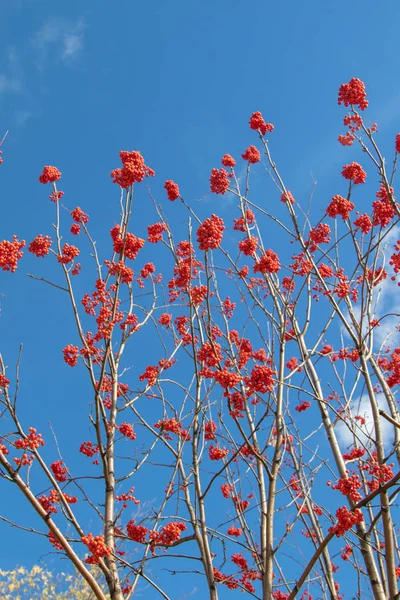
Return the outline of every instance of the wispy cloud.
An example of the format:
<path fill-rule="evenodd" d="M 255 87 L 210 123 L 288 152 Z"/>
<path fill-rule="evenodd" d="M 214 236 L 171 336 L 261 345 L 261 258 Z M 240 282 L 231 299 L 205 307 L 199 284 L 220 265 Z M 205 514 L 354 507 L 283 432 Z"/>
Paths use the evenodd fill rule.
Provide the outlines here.
<path fill-rule="evenodd" d="M 28 120 L 33 118 L 39 115 L 39 111 L 35 111 L 28 109 L 22 109 L 20 110 L 16 110 L 14 113 L 14 118 L 17 125 L 18 126 L 23 126 Z"/>
<path fill-rule="evenodd" d="M 83 20 L 79 19 L 75 21 L 57 18 L 51 18 L 43 24 L 33 37 L 32 42 L 37 54 L 36 61 L 38 68 L 42 68 L 49 57 L 50 53 L 54 54 L 64 62 L 72 62 L 83 50 L 85 24 Z"/>
<path fill-rule="evenodd" d="M 0 73 L 0 93 L 16 92 L 20 92 L 22 85 L 20 80 L 18 77 L 11 75 L 7 75 L 3 73 Z"/>
<path fill-rule="evenodd" d="M 13 47 L 9 47 L 4 54 L 2 62 L 4 66 L 0 71 L 0 94 L 13 93 L 20 93 L 23 88 L 23 82 L 22 71 L 19 59 L 15 50 Z"/>

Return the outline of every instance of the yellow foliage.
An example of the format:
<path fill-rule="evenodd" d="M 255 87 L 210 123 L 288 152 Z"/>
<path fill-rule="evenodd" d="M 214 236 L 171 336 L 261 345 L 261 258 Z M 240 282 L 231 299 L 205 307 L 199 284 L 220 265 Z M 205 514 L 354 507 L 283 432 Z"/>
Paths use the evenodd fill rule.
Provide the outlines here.
<path fill-rule="evenodd" d="M 44 569 L 38 565 L 34 565 L 31 570 L 22 567 L 18 567 L 12 570 L 6 571 L 0 569 L 0 600 L 95 600 L 95 597 L 87 584 L 79 574 L 72 575 L 63 573 L 55 573 Z M 101 582 L 100 571 L 94 567 L 92 573 L 97 580 Z"/>

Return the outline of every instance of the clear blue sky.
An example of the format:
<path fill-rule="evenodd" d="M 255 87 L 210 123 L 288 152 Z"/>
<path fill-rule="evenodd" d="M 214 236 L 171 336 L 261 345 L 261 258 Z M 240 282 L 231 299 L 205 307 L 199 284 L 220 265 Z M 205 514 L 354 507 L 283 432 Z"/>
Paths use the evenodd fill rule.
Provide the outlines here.
<path fill-rule="evenodd" d="M 16 234 L 29 241 L 39 233 L 51 234 L 52 206 L 37 178 L 45 164 L 56 165 L 63 173 L 63 186 L 71 208 L 77 205 L 93 216 L 93 226 L 98 232 L 107 231 L 118 217 L 118 193 L 108 174 L 119 165 L 118 150 L 139 149 L 158 176 L 152 188 L 164 202 L 163 180 L 175 179 L 187 200 L 205 199 L 208 214 L 221 199 L 209 194 L 208 175 L 227 151 L 237 157 L 256 139 L 247 126 L 251 112 L 261 110 L 266 120 L 274 123 L 273 149 L 291 190 L 299 201 L 308 199 L 313 177 L 317 180 L 320 205 L 324 207 L 345 156 L 337 141 L 343 114 L 336 101 L 339 85 L 355 76 L 365 81 L 370 105 L 367 119 L 378 122 L 382 142 L 392 151 L 392 136 L 400 127 L 400 53 L 398 39 L 400 4 L 394 0 L 382 3 L 339 0 L 274 1 L 177 0 L 135 1 L 74 0 L 59 3 L 46 0 L 0 0 L 2 49 L 0 59 L 0 135 L 10 130 L 3 148 L 4 163 L 0 168 L 2 206 L 0 240 Z M 45 354 L 49 335 L 61 348 L 68 342 L 69 325 L 61 317 L 64 299 L 54 294 L 53 310 L 39 299 L 50 291 L 25 278 L 25 272 L 39 272 L 38 260 L 28 256 L 16 276 L 0 272 L 1 309 L 0 328 L 1 349 L 12 366 L 20 342 L 24 343 L 25 358 L 22 387 L 28 417 L 46 424 L 49 407 L 59 402 L 59 413 L 51 422 L 62 424 L 68 398 L 77 396 L 76 385 L 70 378 L 60 380 L 60 357 L 55 351 Z M 0 567 L 9 568 L 18 563 L 30 566 L 49 545 L 27 537 L 0 524 L 0 534 L 11 540 L 0 547 Z M 1 486 L 0 512 L 11 515 L 28 510 L 27 505 L 6 495 Z"/>

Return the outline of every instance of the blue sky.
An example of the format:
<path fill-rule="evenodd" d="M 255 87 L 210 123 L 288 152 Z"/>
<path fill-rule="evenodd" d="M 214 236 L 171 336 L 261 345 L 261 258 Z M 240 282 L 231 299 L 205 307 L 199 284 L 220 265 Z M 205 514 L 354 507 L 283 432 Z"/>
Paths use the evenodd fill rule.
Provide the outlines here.
<path fill-rule="evenodd" d="M 83 0 L 57 3 L 46 0 L 0 0 L 2 50 L 0 60 L 0 137 L 9 130 L 3 149 L 4 164 L 0 168 L 3 210 L 0 225 L 0 240 L 16 234 L 29 241 L 39 233 L 50 234 L 54 206 L 47 200 L 48 191 L 37 181 L 44 164 L 56 165 L 63 173 L 63 186 L 71 208 L 78 205 L 93 217 L 92 224 L 99 237 L 110 229 L 118 217 L 118 194 L 108 174 L 119 165 L 118 150 L 139 149 L 158 176 L 151 188 L 177 226 L 185 221 L 184 211 L 174 213 L 161 186 L 166 178 L 178 181 L 182 195 L 207 215 L 214 210 L 225 218 L 231 206 L 209 192 L 210 168 L 219 166 L 221 156 L 228 152 L 237 158 L 256 139 L 248 126 L 249 115 L 258 109 L 276 128 L 271 139 L 274 155 L 289 186 L 300 203 L 308 198 L 314 178 L 317 182 L 316 207 L 322 211 L 338 179 L 339 167 L 351 157 L 354 149 L 342 149 L 336 138 L 342 132 L 343 109 L 337 106 L 337 89 L 353 76 L 365 80 L 370 105 L 367 120 L 378 121 L 380 141 L 392 158 L 394 132 L 400 129 L 400 66 L 398 42 L 399 3 L 388 0 L 378 8 L 375 2 L 320 1 L 252 2 L 216 0 L 125 1 Z M 54 335 L 61 348 L 66 344 L 71 324 L 62 317 L 65 299 L 53 294 L 51 311 L 45 297 L 50 291 L 27 279 L 25 273 L 39 270 L 37 260 L 27 255 L 23 266 L 15 276 L 0 272 L 1 311 L 0 326 L 1 349 L 12 366 L 21 342 L 25 345 L 24 386 L 27 415 L 45 422 L 54 403 L 63 398 L 52 421 L 61 424 L 68 413 L 67 397 L 77 397 L 76 384 L 68 377 L 59 382 L 60 356 L 48 350 L 47 336 Z M 0 549 L 0 567 L 10 568 L 19 562 L 29 566 L 47 549 L 47 542 L 32 541 L 30 547 L 18 545 L 27 537 L 0 524 L 0 532 L 11 540 Z M 2 494 L 0 504 L 14 514 L 27 509 L 24 503 Z M 139 213 L 145 217 L 147 195 L 143 194 Z M 32 549 L 37 542 L 36 556 Z"/>

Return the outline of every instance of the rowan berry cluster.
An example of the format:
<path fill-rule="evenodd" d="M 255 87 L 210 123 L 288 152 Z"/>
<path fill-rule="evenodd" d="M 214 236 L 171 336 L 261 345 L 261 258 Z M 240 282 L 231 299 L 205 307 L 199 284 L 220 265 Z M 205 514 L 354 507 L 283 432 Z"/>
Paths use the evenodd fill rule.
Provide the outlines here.
<path fill-rule="evenodd" d="M 300 366 L 298 366 L 298 360 L 296 357 L 292 357 L 286 364 L 285 367 L 291 371 L 301 372 L 302 371 L 302 367 Z"/>
<path fill-rule="evenodd" d="M 361 510 L 357 508 L 353 511 L 350 511 L 344 506 L 341 507 L 336 510 L 336 515 L 338 519 L 338 523 L 334 526 L 329 528 L 329 532 L 334 534 L 338 537 L 343 535 L 355 525 L 364 521 L 364 518 Z"/>
<path fill-rule="evenodd" d="M 234 311 L 236 307 L 236 303 L 231 301 L 229 296 L 227 296 L 225 300 L 222 303 L 222 311 L 223 313 L 227 318 L 228 319 L 232 318 L 233 314 Z"/>
<path fill-rule="evenodd" d="M 287 202 L 293 205 L 294 203 L 295 205 L 295 200 L 292 194 L 288 189 L 286 192 L 282 193 L 280 198 L 281 202 L 287 203 Z"/>
<path fill-rule="evenodd" d="M 171 546 L 175 542 L 179 540 L 183 531 L 187 530 L 187 526 L 183 523 L 179 522 L 171 522 L 164 526 L 163 526 L 159 532 L 154 531 L 150 531 L 150 536 L 151 544 L 150 548 L 153 553 L 156 546 Z"/>
<path fill-rule="evenodd" d="M 167 313 L 163 313 L 159 318 L 159 321 L 158 319 L 159 324 L 163 325 L 168 328 L 170 327 L 172 319 L 172 315 L 171 315 Z"/>
<path fill-rule="evenodd" d="M 132 426 L 132 425 L 126 422 L 124 422 L 119 426 L 119 430 L 121 434 L 125 437 L 129 439 L 134 440 L 136 439 L 136 435 Z"/>
<path fill-rule="evenodd" d="M 153 263 L 151 262 L 147 262 L 141 270 L 140 272 L 140 276 L 144 279 L 146 279 L 152 274 L 155 272 L 155 267 Z"/>
<path fill-rule="evenodd" d="M 374 453 L 374 458 L 369 460 L 367 465 L 364 466 L 363 469 L 368 471 L 369 474 L 373 476 L 373 480 L 366 482 L 371 492 L 376 490 L 381 485 L 383 485 L 392 479 L 394 475 L 392 468 L 394 465 L 393 463 L 389 464 L 379 464 L 376 457 L 376 453 Z"/>
<path fill-rule="evenodd" d="M 271 367 L 264 365 L 256 365 L 252 370 L 250 376 L 246 376 L 244 380 L 247 389 L 246 392 L 248 396 L 249 396 L 255 393 L 259 393 L 263 394 L 271 392 L 274 386 L 274 379 L 275 371 Z"/>
<path fill-rule="evenodd" d="M 56 203 L 64 196 L 64 192 L 62 191 L 57 191 L 53 190 L 51 194 L 50 193 L 49 198 L 52 202 Z"/>
<path fill-rule="evenodd" d="M 44 510 L 49 514 L 53 513 L 57 513 L 57 509 L 55 505 L 59 502 L 59 498 L 58 493 L 54 490 L 50 490 L 49 496 L 43 495 L 38 497 L 38 501 Z"/>
<path fill-rule="evenodd" d="M 123 508 L 127 508 L 128 505 L 127 502 L 132 502 L 137 505 L 140 504 L 140 500 L 136 499 L 133 495 L 134 487 L 132 487 L 129 491 L 128 493 L 124 493 L 120 495 L 116 495 L 115 498 L 118 501 L 122 501 L 123 503 Z"/>
<path fill-rule="evenodd" d="M 343 220 L 347 220 L 349 217 L 349 213 L 353 210 L 355 206 L 353 203 L 339 195 L 335 195 L 332 199 L 326 210 L 326 212 L 332 219 L 339 215 L 341 216 Z"/>
<path fill-rule="evenodd" d="M 156 429 L 160 429 L 161 432 L 167 432 L 176 434 L 180 434 L 182 429 L 182 425 L 180 421 L 179 421 L 174 418 L 169 418 L 171 419 L 166 419 L 158 421 L 154 426 Z"/>
<path fill-rule="evenodd" d="M 215 381 L 221 385 L 224 389 L 233 388 L 242 380 L 241 376 L 237 373 L 230 372 L 225 369 L 216 371 L 213 375 Z"/>
<path fill-rule="evenodd" d="M 224 498 L 231 498 L 232 496 L 232 491 L 234 490 L 234 486 L 230 484 L 226 483 L 225 483 L 220 486 L 220 487 L 222 494 Z"/>
<path fill-rule="evenodd" d="M 210 188 L 213 193 L 220 194 L 224 195 L 228 190 L 229 186 L 229 180 L 227 171 L 224 168 L 218 169 L 213 168 L 210 177 Z"/>
<path fill-rule="evenodd" d="M 20 438 L 15 441 L 14 445 L 16 449 L 28 449 L 32 451 L 37 450 L 40 446 L 44 446 L 45 444 L 41 434 L 36 432 L 38 431 L 34 428 L 29 426 L 29 434 L 24 438 Z"/>
<path fill-rule="evenodd" d="M 387 278 L 387 273 L 382 266 L 378 268 L 373 270 L 369 269 L 367 269 L 366 274 L 366 278 L 371 284 L 374 287 L 379 284 Z"/>
<path fill-rule="evenodd" d="M 352 547 L 348 544 L 347 543 L 344 549 L 341 554 L 341 556 L 342 560 L 347 561 L 349 560 L 353 553 L 353 551 Z"/>
<path fill-rule="evenodd" d="M 27 250 L 32 253 L 38 257 L 43 257 L 47 255 L 52 244 L 52 239 L 48 236 L 42 236 L 42 234 L 38 234 L 30 244 Z"/>
<path fill-rule="evenodd" d="M 222 157 L 221 161 L 222 165 L 228 167 L 232 167 L 232 168 L 236 165 L 236 161 L 235 160 L 230 154 L 226 154 Z"/>
<path fill-rule="evenodd" d="M 207 286 L 203 285 L 199 286 L 195 286 L 191 288 L 190 293 L 190 297 L 191 301 L 194 305 L 198 305 L 202 303 L 204 301 L 208 294 L 208 291 Z M 210 298 L 212 294 L 212 293 L 209 294 Z"/>
<path fill-rule="evenodd" d="M 167 192 L 168 199 L 171 201 L 174 201 L 180 197 L 180 193 L 178 185 L 171 180 L 166 180 L 168 181 L 165 181 L 164 187 Z"/>
<path fill-rule="evenodd" d="M 10 383 L 10 382 L 1 372 L 0 374 L 0 388 L 7 388 Z"/>
<path fill-rule="evenodd" d="M 204 438 L 207 440 L 214 440 L 215 438 L 215 433 L 217 429 L 217 426 L 213 420 L 209 420 L 211 421 L 207 421 L 204 427 L 204 431 L 205 433 Z"/>
<path fill-rule="evenodd" d="M 263 274 L 270 274 L 277 273 L 281 267 L 278 255 L 274 251 L 270 250 L 266 250 L 260 260 L 256 262 L 253 268 L 254 272 L 255 273 L 259 272 Z"/>
<path fill-rule="evenodd" d="M 63 546 L 61 544 L 51 531 L 49 531 L 48 535 L 48 539 L 51 544 L 58 550 L 62 550 L 63 548 Z"/>
<path fill-rule="evenodd" d="M 232 500 L 234 503 L 236 507 L 239 512 L 243 512 L 249 507 L 250 503 L 248 500 L 242 500 L 240 495 L 234 495 L 236 496 L 232 496 Z"/>
<path fill-rule="evenodd" d="M 71 226 L 70 231 L 72 235 L 79 235 L 81 231 L 81 228 L 79 224 L 77 223 L 73 223 Z"/>
<path fill-rule="evenodd" d="M 243 531 L 241 528 L 237 528 L 232 526 L 233 527 L 229 527 L 227 531 L 227 534 L 232 536 L 234 537 L 238 537 L 242 535 Z"/>
<path fill-rule="evenodd" d="M 68 344 L 63 350 L 64 360 L 68 365 L 72 367 L 76 366 L 79 355 L 79 348 L 76 346 L 71 345 L 73 344 Z"/>
<path fill-rule="evenodd" d="M 368 214 L 363 214 L 356 218 L 353 224 L 356 227 L 360 229 L 361 229 L 362 233 L 367 234 L 368 234 L 372 227 L 373 226 L 370 218 Z"/>
<path fill-rule="evenodd" d="M 199 249 L 204 251 L 217 249 L 220 246 L 225 228 L 223 219 L 212 213 L 211 217 L 206 219 L 199 227 L 197 231 L 197 240 L 199 245 Z"/>
<path fill-rule="evenodd" d="M 251 164 L 254 164 L 260 161 L 261 158 L 259 150 L 254 146 L 249 146 L 243 154 L 242 153 L 242 158 L 247 161 Z"/>
<path fill-rule="evenodd" d="M 112 548 L 108 547 L 105 543 L 103 535 L 97 536 L 93 536 L 91 533 L 86 536 L 81 537 L 81 541 L 87 546 L 92 555 L 84 560 L 88 564 L 99 564 L 99 559 L 108 556 L 112 553 Z"/>
<path fill-rule="evenodd" d="M 116 253 L 127 258 L 132 260 L 136 259 L 138 253 L 145 243 L 143 239 L 137 238 L 134 234 L 127 232 L 124 238 L 121 234 L 121 229 L 119 225 L 115 225 L 110 232 L 111 237 L 113 241 L 113 248 Z"/>
<path fill-rule="evenodd" d="M 130 268 L 126 266 L 122 260 L 116 263 L 111 261 L 105 260 L 104 263 L 109 270 L 109 274 L 120 278 L 121 283 L 127 284 L 132 283 L 134 275 L 134 271 Z"/>
<path fill-rule="evenodd" d="M 293 292 L 295 289 L 296 284 L 295 283 L 292 277 L 285 276 L 282 280 L 282 288 L 289 292 Z"/>
<path fill-rule="evenodd" d="M 220 460 L 226 457 L 229 451 L 225 448 L 221 448 L 216 446 L 210 445 L 209 448 L 209 458 L 214 461 L 216 460 Z"/>
<path fill-rule="evenodd" d="M 348 83 L 341 85 L 339 89 L 338 102 L 339 106 L 343 103 L 345 107 L 349 106 L 359 106 L 360 110 L 365 110 L 368 106 L 368 101 L 366 98 L 366 92 L 364 83 L 360 79 L 356 78 L 352 78 Z"/>
<path fill-rule="evenodd" d="M 144 159 L 139 151 L 120 151 L 120 157 L 123 167 L 116 169 L 111 172 L 111 176 L 113 180 L 113 183 L 117 183 L 121 188 L 129 188 L 134 183 L 141 183 L 145 177 L 154 176 L 155 172 L 150 168 L 145 165 Z"/>
<path fill-rule="evenodd" d="M 140 543 L 146 543 L 146 537 L 149 531 L 147 527 L 138 525 L 136 525 L 134 520 L 132 520 L 127 523 L 127 533 L 130 538 L 134 541 Z"/>
<path fill-rule="evenodd" d="M 139 380 L 142 381 L 147 380 L 148 384 L 149 387 L 154 386 L 157 380 L 159 371 L 159 367 L 158 366 L 154 366 L 148 365 L 150 366 L 147 366 L 144 372 L 139 376 Z"/>
<path fill-rule="evenodd" d="M 164 222 L 159 222 L 154 224 L 147 227 L 148 236 L 147 240 L 151 243 L 156 243 L 162 240 L 162 238 L 163 232 L 167 230 L 167 226 Z"/>
<path fill-rule="evenodd" d="M 52 166 L 45 166 L 42 173 L 39 177 L 39 180 L 42 184 L 53 183 L 61 178 L 61 173 L 56 167 Z"/>
<path fill-rule="evenodd" d="M 349 131 L 344 135 L 339 135 L 338 138 L 339 143 L 343 145 L 344 146 L 349 146 L 353 145 L 355 138 L 355 136 Z"/>
<path fill-rule="evenodd" d="M 0 442 L 0 452 L 5 455 L 8 455 L 9 453 L 9 451 L 5 444 L 4 444 Z"/>
<path fill-rule="evenodd" d="M 303 402 L 295 407 L 295 410 L 300 413 L 306 411 L 311 406 L 311 402 L 307 401 L 303 401 Z"/>
<path fill-rule="evenodd" d="M 98 446 L 89 441 L 86 441 L 81 444 L 79 451 L 83 454 L 90 458 L 97 454 L 99 450 Z"/>
<path fill-rule="evenodd" d="M 329 225 L 325 223 L 321 223 L 316 227 L 311 229 L 309 234 L 309 238 L 307 244 L 309 248 L 310 252 L 315 252 L 317 249 L 317 245 L 325 243 L 329 243 L 331 239 L 330 237 L 331 231 Z"/>
<path fill-rule="evenodd" d="M 72 212 L 71 210 L 71 216 L 73 220 L 77 223 L 81 223 L 85 224 L 89 221 L 89 216 L 80 209 L 80 207 L 76 207 Z"/>
<path fill-rule="evenodd" d="M 397 153 L 400 153 L 400 133 L 396 135 L 395 142 L 395 148 Z"/>
<path fill-rule="evenodd" d="M 389 224 L 396 215 L 396 211 L 394 207 L 391 202 L 387 199 L 388 200 L 378 200 L 373 202 L 372 207 L 373 205 L 372 226 L 380 226 L 384 228 Z"/>
<path fill-rule="evenodd" d="M 22 249 L 26 243 L 24 240 L 18 241 L 18 237 L 14 235 L 12 242 L 6 240 L 0 241 L 0 268 L 4 271 L 8 271 L 13 273 L 17 270 L 18 261 L 22 258 L 23 254 Z"/>
<path fill-rule="evenodd" d="M 298 255 L 293 255 L 292 258 L 295 262 L 289 265 L 292 270 L 293 275 L 298 275 L 304 277 L 308 275 L 312 271 L 313 267 L 312 261 L 305 257 L 303 252 Z M 320 269 L 324 266 L 320 265 Z M 333 269 L 330 266 L 329 269 Z"/>
<path fill-rule="evenodd" d="M 271 132 L 274 130 L 274 126 L 270 123 L 266 123 L 261 113 L 262 112 L 257 111 L 252 114 L 249 121 L 250 129 L 258 131 L 264 136 L 267 132 Z"/>
<path fill-rule="evenodd" d="M 350 476 L 347 474 L 338 480 L 338 482 L 336 485 L 332 485 L 332 489 L 336 489 L 340 491 L 344 496 L 348 496 L 354 503 L 358 503 L 362 499 L 362 495 L 358 491 L 362 484 L 362 483 L 358 475 L 354 473 Z"/>
<path fill-rule="evenodd" d="M 207 367 L 214 367 L 218 365 L 223 358 L 221 350 L 221 346 L 216 341 L 212 344 L 209 342 L 205 342 L 202 346 L 197 353 L 197 357 L 200 362 L 204 362 Z"/>
<path fill-rule="evenodd" d="M 364 183 L 366 178 L 366 173 L 358 163 L 354 162 L 344 166 L 341 173 L 344 178 L 352 181 L 355 185 Z"/>
<path fill-rule="evenodd" d="M 62 255 L 58 255 L 57 258 L 58 262 L 64 264 L 68 264 L 74 260 L 80 253 L 79 249 L 72 245 L 65 243 L 62 249 Z"/>
<path fill-rule="evenodd" d="M 243 216 L 238 219 L 234 219 L 234 225 L 233 229 L 238 231 L 245 232 L 246 232 L 246 225 L 248 226 L 252 225 L 255 221 L 255 216 L 253 212 L 249 209 L 247 209 L 243 218 Z"/>
<path fill-rule="evenodd" d="M 239 250 L 246 256 L 252 256 L 256 253 L 258 245 L 258 237 L 252 236 L 251 236 L 241 240 L 238 244 Z"/>
<path fill-rule="evenodd" d="M 61 460 L 53 462 L 50 466 L 50 467 L 53 472 L 55 479 L 59 482 L 63 482 L 67 481 L 67 476 L 68 470 L 64 465 L 62 460 Z"/>

